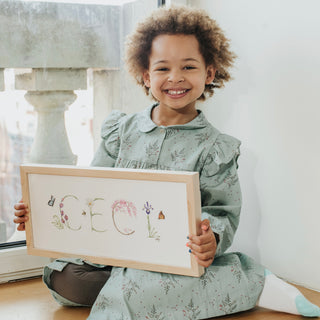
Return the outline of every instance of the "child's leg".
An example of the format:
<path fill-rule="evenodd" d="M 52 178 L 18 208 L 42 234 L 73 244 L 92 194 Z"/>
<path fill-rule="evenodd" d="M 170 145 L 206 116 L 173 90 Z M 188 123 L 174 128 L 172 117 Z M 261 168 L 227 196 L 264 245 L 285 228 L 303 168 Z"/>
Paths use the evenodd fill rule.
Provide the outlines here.
<path fill-rule="evenodd" d="M 97 268 L 88 264 L 80 265 L 70 263 L 60 272 L 55 270 L 51 275 L 51 281 L 52 289 L 61 296 L 75 303 L 90 306 L 92 306 L 101 289 L 109 278 L 111 273 L 111 267 L 101 268 Z"/>
<path fill-rule="evenodd" d="M 298 289 L 282 280 L 277 277 L 269 271 L 265 269 L 265 283 L 264 288 L 256 305 L 259 306 L 270 309 L 294 314 L 302 315 L 306 317 L 320 317 L 320 308 L 308 301 L 301 293 Z"/>

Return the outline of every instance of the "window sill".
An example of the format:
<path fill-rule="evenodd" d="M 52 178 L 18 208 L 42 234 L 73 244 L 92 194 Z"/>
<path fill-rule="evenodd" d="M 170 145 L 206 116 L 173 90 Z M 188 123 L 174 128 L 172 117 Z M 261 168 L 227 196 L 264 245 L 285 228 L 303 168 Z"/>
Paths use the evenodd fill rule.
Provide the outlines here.
<path fill-rule="evenodd" d="M 14 248 L 4 249 L 0 251 L 0 283 L 3 283 L 20 279 L 28 278 L 37 276 L 42 275 L 43 271 L 43 267 L 50 262 L 49 258 L 40 257 L 28 255 L 26 246 Z"/>

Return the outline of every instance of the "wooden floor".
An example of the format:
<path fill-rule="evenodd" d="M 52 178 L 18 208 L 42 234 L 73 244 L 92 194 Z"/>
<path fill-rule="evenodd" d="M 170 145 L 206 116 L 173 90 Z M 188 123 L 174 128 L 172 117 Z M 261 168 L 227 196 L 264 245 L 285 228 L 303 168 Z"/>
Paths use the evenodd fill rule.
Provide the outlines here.
<path fill-rule="evenodd" d="M 45 286 L 40 278 L 28 280 L 12 283 L 0 284 L 0 320 L 83 320 L 89 316 L 90 308 L 70 308 L 62 307 L 56 303 Z M 260 308 L 256 308 L 252 310 L 234 315 L 215 318 L 213 319 L 230 320 L 242 319 L 251 320 L 289 320 L 308 319 L 303 317 L 275 312 Z M 309 290 L 304 288 L 298 287 L 305 296 L 313 303 L 320 305 L 320 293 Z"/>

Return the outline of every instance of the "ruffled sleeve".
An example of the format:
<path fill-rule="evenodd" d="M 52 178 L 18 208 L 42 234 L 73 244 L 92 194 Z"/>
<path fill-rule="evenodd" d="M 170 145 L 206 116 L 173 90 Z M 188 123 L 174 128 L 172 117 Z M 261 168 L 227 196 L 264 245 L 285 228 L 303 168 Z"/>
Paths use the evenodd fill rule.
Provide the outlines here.
<path fill-rule="evenodd" d="M 120 145 L 120 125 L 127 115 L 116 110 L 111 112 L 102 125 L 101 134 L 102 140 L 98 149 L 95 154 L 93 159 L 91 163 L 92 166 L 107 167 L 114 167 L 119 151 Z"/>
<path fill-rule="evenodd" d="M 240 141 L 228 135 L 220 134 L 206 156 L 202 170 L 200 174 L 201 195 L 202 207 L 202 219 L 209 219 L 212 229 L 218 239 L 218 245 L 216 255 L 224 253 L 231 245 L 234 237 L 235 232 L 238 226 L 241 207 L 241 193 L 237 171 L 238 166 L 237 161 L 240 154 L 239 148 L 240 146 Z"/>

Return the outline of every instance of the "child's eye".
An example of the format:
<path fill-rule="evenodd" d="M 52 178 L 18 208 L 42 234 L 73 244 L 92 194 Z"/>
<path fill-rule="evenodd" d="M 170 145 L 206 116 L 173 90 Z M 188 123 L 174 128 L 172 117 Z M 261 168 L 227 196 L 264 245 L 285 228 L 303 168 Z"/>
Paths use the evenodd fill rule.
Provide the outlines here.
<path fill-rule="evenodd" d="M 156 69 L 156 71 L 168 71 L 168 68 L 164 67 L 163 67 Z"/>
<path fill-rule="evenodd" d="M 189 70 L 196 69 L 196 67 L 192 66 L 185 66 L 184 68 L 185 70 Z"/>

